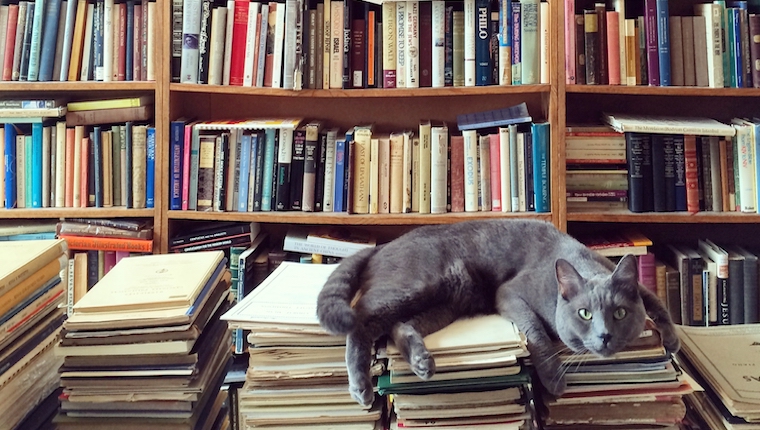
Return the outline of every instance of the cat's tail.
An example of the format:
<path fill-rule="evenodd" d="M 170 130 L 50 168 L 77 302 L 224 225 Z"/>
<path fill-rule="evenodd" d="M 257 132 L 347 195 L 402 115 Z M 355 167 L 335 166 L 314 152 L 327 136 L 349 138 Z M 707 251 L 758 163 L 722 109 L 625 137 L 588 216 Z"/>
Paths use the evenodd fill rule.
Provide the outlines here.
<path fill-rule="evenodd" d="M 318 296 L 317 305 L 317 316 L 322 327 L 330 333 L 338 335 L 344 335 L 353 331 L 356 321 L 356 316 L 351 303 L 360 286 L 361 274 L 370 258 L 377 251 L 378 247 L 364 249 L 344 259 L 329 277 Z"/>

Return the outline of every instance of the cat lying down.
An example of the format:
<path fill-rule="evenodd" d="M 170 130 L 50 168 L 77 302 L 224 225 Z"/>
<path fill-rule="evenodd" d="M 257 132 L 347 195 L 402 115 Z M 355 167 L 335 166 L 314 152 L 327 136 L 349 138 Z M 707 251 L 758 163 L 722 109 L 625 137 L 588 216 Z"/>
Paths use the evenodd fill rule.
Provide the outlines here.
<path fill-rule="evenodd" d="M 373 343 L 383 335 L 389 335 L 416 375 L 426 380 L 435 373 L 435 361 L 424 345 L 423 338 L 462 317 L 495 312 L 514 322 L 527 339 L 532 361 L 542 384 L 554 395 L 561 395 L 567 385 L 552 343 L 557 338 L 575 352 L 589 352 L 606 357 L 620 351 L 641 333 L 648 314 L 659 327 L 665 348 L 676 353 L 680 344 L 669 315 L 657 297 L 638 283 L 636 258 L 631 255 L 624 256 L 616 265 L 544 221 L 503 219 L 420 227 L 386 244 L 365 250 L 344 259 L 328 279 L 318 298 L 317 313 L 321 326 L 330 333 L 347 335 L 346 358 L 350 393 L 359 404 L 368 405 L 374 400 L 373 386 L 369 371 Z M 361 295 L 352 306 L 357 291 Z"/>

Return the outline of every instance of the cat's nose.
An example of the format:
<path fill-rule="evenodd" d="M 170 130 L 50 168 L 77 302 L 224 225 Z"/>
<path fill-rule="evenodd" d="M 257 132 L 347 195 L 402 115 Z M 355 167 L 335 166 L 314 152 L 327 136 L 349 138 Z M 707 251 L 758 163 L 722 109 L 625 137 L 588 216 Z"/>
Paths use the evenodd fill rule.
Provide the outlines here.
<path fill-rule="evenodd" d="M 610 341 L 612 337 L 613 336 L 609 333 L 604 333 L 600 335 L 600 337 L 604 346 L 606 347 Z"/>

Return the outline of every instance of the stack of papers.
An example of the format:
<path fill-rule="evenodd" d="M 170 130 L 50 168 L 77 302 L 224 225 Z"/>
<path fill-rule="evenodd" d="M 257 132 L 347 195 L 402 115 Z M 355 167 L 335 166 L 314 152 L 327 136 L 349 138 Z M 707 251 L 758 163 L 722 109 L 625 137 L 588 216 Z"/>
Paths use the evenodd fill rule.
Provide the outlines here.
<path fill-rule="evenodd" d="M 610 430 L 635 428 L 678 428 L 687 411 L 682 397 L 692 392 L 696 384 L 676 366 L 663 347 L 661 337 L 653 322 L 649 319 L 643 333 L 624 350 L 610 357 L 600 357 L 590 353 L 578 354 L 558 345 L 568 386 L 564 395 L 556 399 L 546 398 L 544 403 L 547 410 L 545 418 L 546 429 L 584 429 L 591 425 L 599 425 Z"/>
<path fill-rule="evenodd" d="M 62 305 L 66 297 L 64 284 L 61 280 L 61 271 L 68 266 L 66 241 L 61 240 L 33 240 L 25 241 L 0 242 L 0 418 L 0 428 L 20 428 L 29 429 L 48 424 L 57 409 L 56 390 L 59 384 L 57 369 L 62 360 L 53 354 L 53 345 L 60 332 L 65 315 Z"/>
<path fill-rule="evenodd" d="M 424 337 L 425 345 L 435 360 L 436 372 L 429 380 L 423 380 L 415 375 L 392 343 L 387 346 L 388 370 L 379 380 L 379 393 L 391 395 L 394 414 L 391 418 L 391 428 L 463 428 L 474 426 L 479 429 L 518 429 L 528 421 L 532 421 L 532 390 L 529 377 L 521 362 L 521 358 L 528 356 L 525 340 L 514 324 L 497 315 L 489 315 L 458 320 L 441 330 Z"/>
<path fill-rule="evenodd" d="M 317 297 L 328 277 L 337 265 L 318 265 L 283 262 L 260 285 L 222 317 L 232 329 L 243 329 L 248 331 L 250 361 L 244 386 L 238 393 L 241 427 L 252 428 L 265 427 L 271 430 L 298 429 L 321 429 L 372 430 L 380 426 L 382 403 L 379 398 L 370 408 L 361 407 L 349 394 L 345 358 L 345 337 L 328 335 L 320 326 L 316 314 Z M 382 364 L 374 364 L 371 371 L 378 376 L 383 370 Z"/>
<path fill-rule="evenodd" d="M 760 360 L 760 324 L 739 325 L 708 327 L 694 327 L 678 326 L 678 332 L 683 345 L 678 357 L 685 369 L 703 385 L 705 391 L 692 393 L 686 399 L 690 410 L 711 429 L 760 429 L 760 393 L 757 367 Z"/>
<path fill-rule="evenodd" d="M 74 306 L 73 313 L 66 322 L 55 353 L 64 359 L 60 374 L 63 390 L 60 415 L 56 418 L 57 429 L 106 428 L 112 430 L 141 428 L 149 424 L 152 429 L 221 429 L 229 419 L 223 406 L 227 393 L 219 390 L 231 360 L 231 341 L 226 324 L 218 318 L 229 308 L 230 274 L 222 251 L 206 252 L 132 257 L 123 259 Z"/>

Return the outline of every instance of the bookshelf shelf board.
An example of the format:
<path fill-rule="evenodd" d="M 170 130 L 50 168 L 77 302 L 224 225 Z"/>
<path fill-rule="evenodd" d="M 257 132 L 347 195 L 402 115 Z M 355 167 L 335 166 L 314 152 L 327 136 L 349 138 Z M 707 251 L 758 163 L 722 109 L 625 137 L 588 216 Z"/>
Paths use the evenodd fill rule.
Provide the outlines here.
<path fill-rule="evenodd" d="M 469 220 L 507 218 L 530 218 L 551 221 L 551 213 L 538 214 L 531 212 L 510 213 L 494 212 L 460 213 L 432 214 L 382 214 L 362 215 L 342 213 L 320 213 L 291 211 L 287 212 L 207 212 L 185 211 L 168 211 L 168 219 L 199 220 L 260 222 L 267 223 L 313 224 L 358 225 L 407 225 L 446 224 Z"/>
<path fill-rule="evenodd" d="M 748 224 L 760 222 L 760 214 L 729 212 L 706 212 L 690 213 L 686 212 L 668 213 L 633 213 L 626 210 L 619 211 L 591 212 L 568 211 L 567 216 L 567 221 L 588 222 L 631 223 L 662 223 L 685 224 Z"/>
<path fill-rule="evenodd" d="M 348 90 L 338 89 L 323 90 L 319 89 L 307 89 L 298 91 L 268 88 L 197 84 L 175 84 L 170 85 L 171 92 L 202 93 L 290 97 L 317 98 L 380 98 L 409 97 L 427 97 L 508 94 L 521 94 L 550 93 L 552 87 L 548 84 L 534 85 L 502 86 L 456 87 L 404 89 L 352 89 Z"/>
<path fill-rule="evenodd" d="M 612 96 L 625 95 L 643 95 L 676 96 L 704 96 L 727 97 L 756 97 L 760 96 L 760 89 L 756 88 L 720 88 L 698 87 L 670 86 L 665 87 L 657 86 L 628 86 L 606 85 L 568 85 L 565 87 L 568 94 L 603 94 Z"/>
<path fill-rule="evenodd" d="M 71 82 L 59 82 L 55 81 L 45 82 L 9 82 L 0 82 L 0 94 L 11 92 L 30 92 L 65 91 L 70 92 L 117 91 L 154 91 L 156 88 L 156 82 L 152 81 L 129 81 L 107 82 L 83 82 L 79 81 Z"/>
<path fill-rule="evenodd" d="M 12 209 L 4 209 L 0 210 L 0 219 L 21 219 L 64 218 L 153 218 L 155 214 L 155 209 L 137 209 L 115 208 L 90 208 L 54 208 Z"/>

